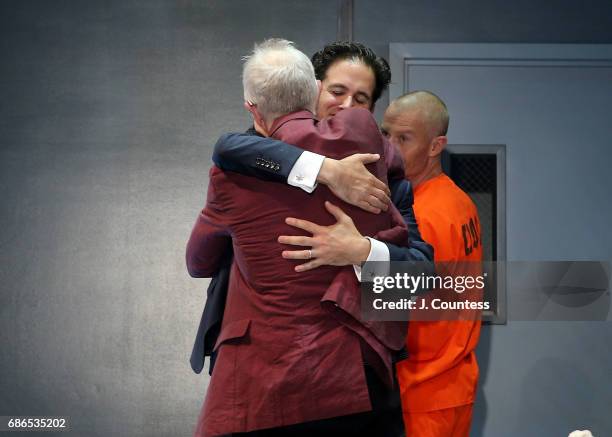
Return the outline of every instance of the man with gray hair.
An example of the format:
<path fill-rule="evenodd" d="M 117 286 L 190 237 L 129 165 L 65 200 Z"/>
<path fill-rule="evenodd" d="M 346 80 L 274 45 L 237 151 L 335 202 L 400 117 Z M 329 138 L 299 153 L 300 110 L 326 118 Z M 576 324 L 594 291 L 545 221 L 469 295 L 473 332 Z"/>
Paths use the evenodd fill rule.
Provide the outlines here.
<path fill-rule="evenodd" d="M 252 56 L 244 57 L 246 61 L 243 70 L 243 84 L 245 104 L 254 117 L 255 122 L 263 129 L 277 118 L 300 109 L 305 109 L 314 113 L 317 98 L 319 91 L 314 74 L 314 70 L 309 59 L 288 41 L 280 39 L 269 39 L 260 44 L 255 46 Z M 264 114 L 267 120 L 261 119 Z M 252 102 L 258 102 L 256 107 Z"/>
<path fill-rule="evenodd" d="M 332 225 L 337 221 L 350 221 L 361 233 L 397 245 L 405 245 L 408 240 L 406 225 L 396 208 L 375 215 L 343 202 L 326 187 L 321 187 L 311 194 L 280 184 L 272 184 L 247 176 L 212 167 L 206 206 L 197 219 L 187 247 L 187 267 L 192 277 L 209 277 L 219 269 L 224 253 L 233 249 L 229 288 L 221 330 L 214 348 L 218 355 L 195 434 L 199 437 L 222 435 L 275 435 L 310 436 L 318 432 L 328 435 L 357 436 L 402 436 L 403 426 L 392 359 L 404 344 L 406 331 L 405 322 L 360 322 L 360 294 L 357 279 L 352 267 L 325 266 L 313 271 L 299 272 L 295 269 L 298 261 L 280 258 L 284 246 L 276 240 L 298 221 L 289 217 L 303 217 L 309 221 Z M 384 141 L 370 112 L 364 109 L 348 109 L 332 118 L 317 121 L 312 113 L 317 99 L 318 86 L 310 60 L 288 41 L 275 39 L 257 45 L 252 55 L 246 58 L 243 73 L 245 106 L 252 115 L 257 134 L 283 140 L 309 151 L 340 159 L 355 153 L 384 154 Z M 368 165 L 375 177 L 386 182 L 387 167 L 382 160 Z M 355 244 L 370 245 L 365 238 L 357 235 Z M 339 204 L 351 217 L 346 216 L 331 201 Z"/>

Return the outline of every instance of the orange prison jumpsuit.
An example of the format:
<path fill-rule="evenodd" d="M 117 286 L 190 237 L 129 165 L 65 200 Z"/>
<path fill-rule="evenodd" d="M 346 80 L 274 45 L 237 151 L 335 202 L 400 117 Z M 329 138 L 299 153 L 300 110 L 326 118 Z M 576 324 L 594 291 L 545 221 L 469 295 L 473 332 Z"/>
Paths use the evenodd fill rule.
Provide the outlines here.
<path fill-rule="evenodd" d="M 471 321 L 465 320 L 410 322 L 406 344 L 410 358 L 397 363 L 397 375 L 400 386 L 407 437 L 443 437 L 468 436 L 479 371 L 475 353 L 480 331 L 480 320 Z M 467 194 L 457 187 L 448 176 L 442 174 L 421 184 L 414 189 L 414 210 L 423 239 L 434 246 L 434 261 L 482 261 L 482 247 L 480 239 L 480 227 L 476 207 Z"/>

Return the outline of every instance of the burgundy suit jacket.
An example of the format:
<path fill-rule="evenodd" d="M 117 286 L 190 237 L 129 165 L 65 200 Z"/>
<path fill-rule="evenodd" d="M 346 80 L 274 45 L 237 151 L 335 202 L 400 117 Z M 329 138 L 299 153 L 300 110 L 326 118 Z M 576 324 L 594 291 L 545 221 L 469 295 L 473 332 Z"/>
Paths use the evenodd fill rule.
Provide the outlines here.
<path fill-rule="evenodd" d="M 366 343 L 377 353 L 386 368 L 387 383 L 393 380 L 391 354 L 403 347 L 407 324 L 403 322 L 360 322 L 360 290 L 352 267 L 326 266 L 297 274 L 293 268 L 304 261 L 291 261 L 281 258 L 281 250 L 292 249 L 277 242 L 278 235 L 296 234 L 296 229 L 285 224 L 284 219 L 290 215 L 325 225 L 333 224 L 336 220 L 325 210 L 324 201 L 329 199 L 351 216 L 360 233 L 400 245 L 407 244 L 408 234 L 403 219 L 396 209 L 375 215 L 342 202 L 322 185 L 311 194 L 283 184 L 273 184 L 213 167 L 210 172 L 207 203 L 197 220 L 187 247 L 187 263 L 190 274 L 195 277 L 210 277 L 219 266 L 224 248 L 232 241 L 235 256 L 230 275 L 228 296 L 221 331 L 215 347 L 218 357 L 195 432 L 195 436 L 213 436 L 288 425 L 371 410 L 361 354 L 361 344 Z M 272 136 L 311 151 L 339 159 L 355 153 L 377 153 L 386 158 L 382 137 L 370 112 L 362 109 L 349 109 L 319 123 L 309 111 L 296 112 L 277 119 L 272 129 Z M 386 181 L 386 159 L 382 159 L 368 167 L 379 179 Z"/>

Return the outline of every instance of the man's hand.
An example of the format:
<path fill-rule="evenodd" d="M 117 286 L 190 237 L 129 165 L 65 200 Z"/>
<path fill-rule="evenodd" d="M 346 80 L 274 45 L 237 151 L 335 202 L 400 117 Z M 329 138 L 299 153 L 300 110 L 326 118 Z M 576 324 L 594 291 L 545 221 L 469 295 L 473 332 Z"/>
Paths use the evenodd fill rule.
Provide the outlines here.
<path fill-rule="evenodd" d="M 316 181 L 326 185 L 338 197 L 346 202 L 370 212 L 378 214 L 381 210 L 386 211 L 390 202 L 390 193 L 389 188 L 366 169 L 365 165 L 380 160 L 379 154 L 355 154 L 340 160 L 325 158 Z"/>
<path fill-rule="evenodd" d="M 329 226 L 320 226 L 311 222 L 294 218 L 287 218 L 285 223 L 311 233 L 312 237 L 300 236 L 282 236 L 278 238 L 279 243 L 300 246 L 309 247 L 311 249 L 291 251 L 282 251 L 282 257 L 288 259 L 306 259 L 311 261 L 295 267 L 295 271 L 301 272 L 313 269 L 322 265 L 342 266 L 347 265 L 357 265 L 366 261 L 370 251 L 370 241 L 361 235 L 355 226 L 351 218 L 338 207 L 329 202 L 325 202 L 326 209 L 336 218 L 337 222 Z"/>

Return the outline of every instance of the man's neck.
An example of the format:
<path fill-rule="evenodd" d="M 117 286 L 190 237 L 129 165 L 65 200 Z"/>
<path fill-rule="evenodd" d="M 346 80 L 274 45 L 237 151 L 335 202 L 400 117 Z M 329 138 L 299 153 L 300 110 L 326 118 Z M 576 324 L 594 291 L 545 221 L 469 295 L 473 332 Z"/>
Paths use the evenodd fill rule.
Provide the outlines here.
<path fill-rule="evenodd" d="M 438 176 L 443 173 L 440 161 L 434 162 L 427 166 L 427 167 L 423 172 L 416 176 L 410 179 L 410 181 L 412 184 L 413 188 L 415 188 L 421 184 L 430 180 Z"/>
<path fill-rule="evenodd" d="M 271 115 L 265 119 L 260 119 L 263 124 L 262 124 L 256 119 L 254 119 L 254 126 L 256 131 L 260 134 L 265 137 L 269 137 L 271 133 L 270 130 L 274 127 L 274 123 L 275 123 L 277 119 L 281 117 L 281 115 L 275 115 Z"/>
<path fill-rule="evenodd" d="M 254 123 L 254 127 L 257 132 L 261 135 L 265 137 L 269 137 L 269 136 L 266 129 L 262 127 L 259 123 L 255 122 Z"/>
<path fill-rule="evenodd" d="M 253 120 L 253 125 L 258 134 L 265 137 L 269 137 L 268 131 L 265 126 L 263 126 L 256 121 L 258 120 Z"/>

